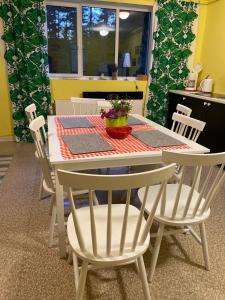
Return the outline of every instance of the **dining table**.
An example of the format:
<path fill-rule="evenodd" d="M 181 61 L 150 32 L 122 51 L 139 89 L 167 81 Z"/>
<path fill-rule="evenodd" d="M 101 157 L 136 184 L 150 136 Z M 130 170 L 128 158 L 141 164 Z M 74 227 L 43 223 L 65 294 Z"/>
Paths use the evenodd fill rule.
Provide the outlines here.
<path fill-rule="evenodd" d="M 128 135 L 125 139 L 114 139 L 109 136 L 105 129 L 105 121 L 98 115 L 88 115 L 83 116 L 73 115 L 68 116 L 54 115 L 48 116 L 48 134 L 49 156 L 51 167 L 55 175 L 56 199 L 58 230 L 58 240 L 59 254 L 61 258 L 66 257 L 66 230 L 64 216 L 64 197 L 63 188 L 59 183 L 57 171 L 61 170 L 76 171 L 96 169 L 118 167 L 133 166 L 162 163 L 162 151 L 167 150 L 182 153 L 208 153 L 209 149 L 178 134 L 138 114 L 133 114 L 133 118 L 140 121 L 140 124 L 134 122 L 131 125 L 133 134 Z M 78 136 L 85 139 L 87 134 L 91 135 L 95 134 L 105 141 L 111 147 L 106 151 L 94 151 L 89 153 L 87 149 L 84 153 L 74 153 L 66 143 L 65 136 Z M 149 146 L 137 137 L 136 133 L 143 131 L 151 131 L 156 130 L 164 134 L 169 137 L 174 138 L 179 141 L 178 145 Z M 89 127 L 83 127 L 63 126 L 62 120 L 81 118 L 86 118 L 93 126 Z"/>

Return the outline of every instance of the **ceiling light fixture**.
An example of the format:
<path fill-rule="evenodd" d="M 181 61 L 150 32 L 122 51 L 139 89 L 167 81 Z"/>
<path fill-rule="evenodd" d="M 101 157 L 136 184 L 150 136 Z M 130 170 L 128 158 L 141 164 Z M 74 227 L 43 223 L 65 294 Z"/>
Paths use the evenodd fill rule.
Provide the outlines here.
<path fill-rule="evenodd" d="M 91 30 L 97 32 L 103 37 L 107 36 L 110 33 L 108 32 L 112 32 L 115 31 L 115 27 L 114 26 L 110 26 L 107 24 L 104 23 L 106 22 L 103 22 L 101 23 L 96 26 L 94 26 L 90 29 L 93 29 Z"/>
<path fill-rule="evenodd" d="M 108 35 L 109 33 L 109 31 L 105 29 L 101 29 L 99 32 L 100 35 L 104 37 Z"/>
<path fill-rule="evenodd" d="M 123 20 L 127 19 L 129 17 L 130 13 L 127 11 L 120 11 L 119 14 L 119 18 Z"/>

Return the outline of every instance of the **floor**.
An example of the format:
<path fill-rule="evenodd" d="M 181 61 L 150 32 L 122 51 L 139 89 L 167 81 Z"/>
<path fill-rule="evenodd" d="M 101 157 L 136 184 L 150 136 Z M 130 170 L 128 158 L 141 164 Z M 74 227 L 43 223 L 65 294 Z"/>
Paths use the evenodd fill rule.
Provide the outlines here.
<path fill-rule="evenodd" d="M 9 167 L 12 159 L 12 156 L 0 156 L 0 184 L 2 183 L 4 178 L 7 173 Z"/>
<path fill-rule="evenodd" d="M 40 174 L 39 166 L 35 158 L 33 144 L 8 144 L 5 151 L 9 150 L 15 152 L 12 162 L 0 188 L 0 300 L 47 299 L 61 300 L 70 299 L 75 299 L 74 290 L 73 269 L 66 260 L 60 259 L 56 248 L 49 249 L 47 245 L 49 218 L 49 207 L 48 198 L 39 202 L 38 197 Z M 164 237 L 155 276 L 150 287 L 153 299 L 192 300 L 205 300 L 210 299 L 225 300 L 225 188 L 217 197 L 212 210 L 212 215 L 206 224 L 211 262 L 211 271 L 206 271 L 203 266 L 203 259 L 201 249 L 190 235 L 181 235 L 177 238 Z M 99 299 L 108 300 L 124 300 L 128 299 L 135 300 L 143 299 L 143 295 L 140 280 L 133 266 L 126 267 L 106 270 L 89 271 L 84 300 L 95 300 Z M 150 255 L 148 251 L 144 256 L 147 269 L 149 265 Z"/>
<path fill-rule="evenodd" d="M 14 154 L 16 150 L 16 146 L 18 146 L 14 143 L 8 142 L 0 142 L 0 184 L 1 184 L 4 178 L 7 173 L 9 167 Z"/>

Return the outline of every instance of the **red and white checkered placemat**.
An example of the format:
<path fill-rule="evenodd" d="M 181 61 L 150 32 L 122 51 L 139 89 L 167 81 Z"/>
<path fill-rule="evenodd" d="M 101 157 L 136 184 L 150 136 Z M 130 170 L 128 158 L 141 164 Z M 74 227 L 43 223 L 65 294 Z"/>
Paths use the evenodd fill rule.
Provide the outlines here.
<path fill-rule="evenodd" d="M 113 139 L 106 133 L 104 120 L 99 116 L 86 116 L 92 124 L 96 125 L 96 127 L 88 128 L 76 128 L 64 129 L 58 117 L 55 117 L 55 120 L 57 129 L 57 133 L 59 140 L 61 153 L 64 159 L 74 159 L 105 156 L 107 155 L 124 154 L 129 153 L 142 152 L 162 150 L 166 150 L 187 149 L 191 147 L 184 145 L 175 146 L 159 147 L 150 147 L 142 143 L 141 141 L 130 135 L 126 138 L 122 140 L 117 139 Z M 112 145 L 115 150 L 103 152 L 92 153 L 78 154 L 74 155 L 70 152 L 68 148 L 64 143 L 61 136 L 65 135 L 88 134 L 95 133 L 100 135 L 103 138 L 110 144 Z M 132 125 L 133 131 L 138 130 L 153 130 L 154 128 L 148 124 L 143 125 Z M 74 116 L 68 116 L 68 118 L 74 118 Z"/>

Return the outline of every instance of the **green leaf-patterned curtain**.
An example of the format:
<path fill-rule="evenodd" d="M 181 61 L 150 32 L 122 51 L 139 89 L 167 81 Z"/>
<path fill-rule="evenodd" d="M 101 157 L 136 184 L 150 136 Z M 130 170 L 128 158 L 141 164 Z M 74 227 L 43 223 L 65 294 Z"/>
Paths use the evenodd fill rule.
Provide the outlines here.
<path fill-rule="evenodd" d="M 190 49 L 191 45 L 195 38 L 195 36 L 192 31 L 193 22 L 197 16 L 196 10 L 198 6 L 194 3 L 174 0 L 157 0 L 158 8 L 156 15 L 158 23 L 156 32 L 155 32 L 153 37 L 155 43 L 153 53 L 153 64 L 150 74 L 151 78 L 150 91 L 150 98 L 147 104 L 148 114 L 148 118 L 162 125 L 165 125 L 167 116 L 168 106 L 167 94 L 170 89 L 183 89 L 184 87 L 183 83 L 189 72 L 187 65 L 188 58 L 192 53 Z"/>
<path fill-rule="evenodd" d="M 4 26 L 4 33 L 2 37 L 6 46 L 5 58 L 7 62 L 9 79 L 10 95 L 13 110 L 14 130 L 15 135 L 18 141 L 31 141 L 28 125 L 28 121 L 24 112 L 24 108 L 31 103 L 35 103 L 37 108 L 37 113 L 46 116 L 50 112 L 51 101 L 49 79 L 47 75 L 48 62 L 48 58 L 46 46 L 47 44 L 44 31 L 45 25 L 45 10 L 43 1 L 35 0 L 2 0 L 0 4 L 0 17 L 2 18 Z"/>

